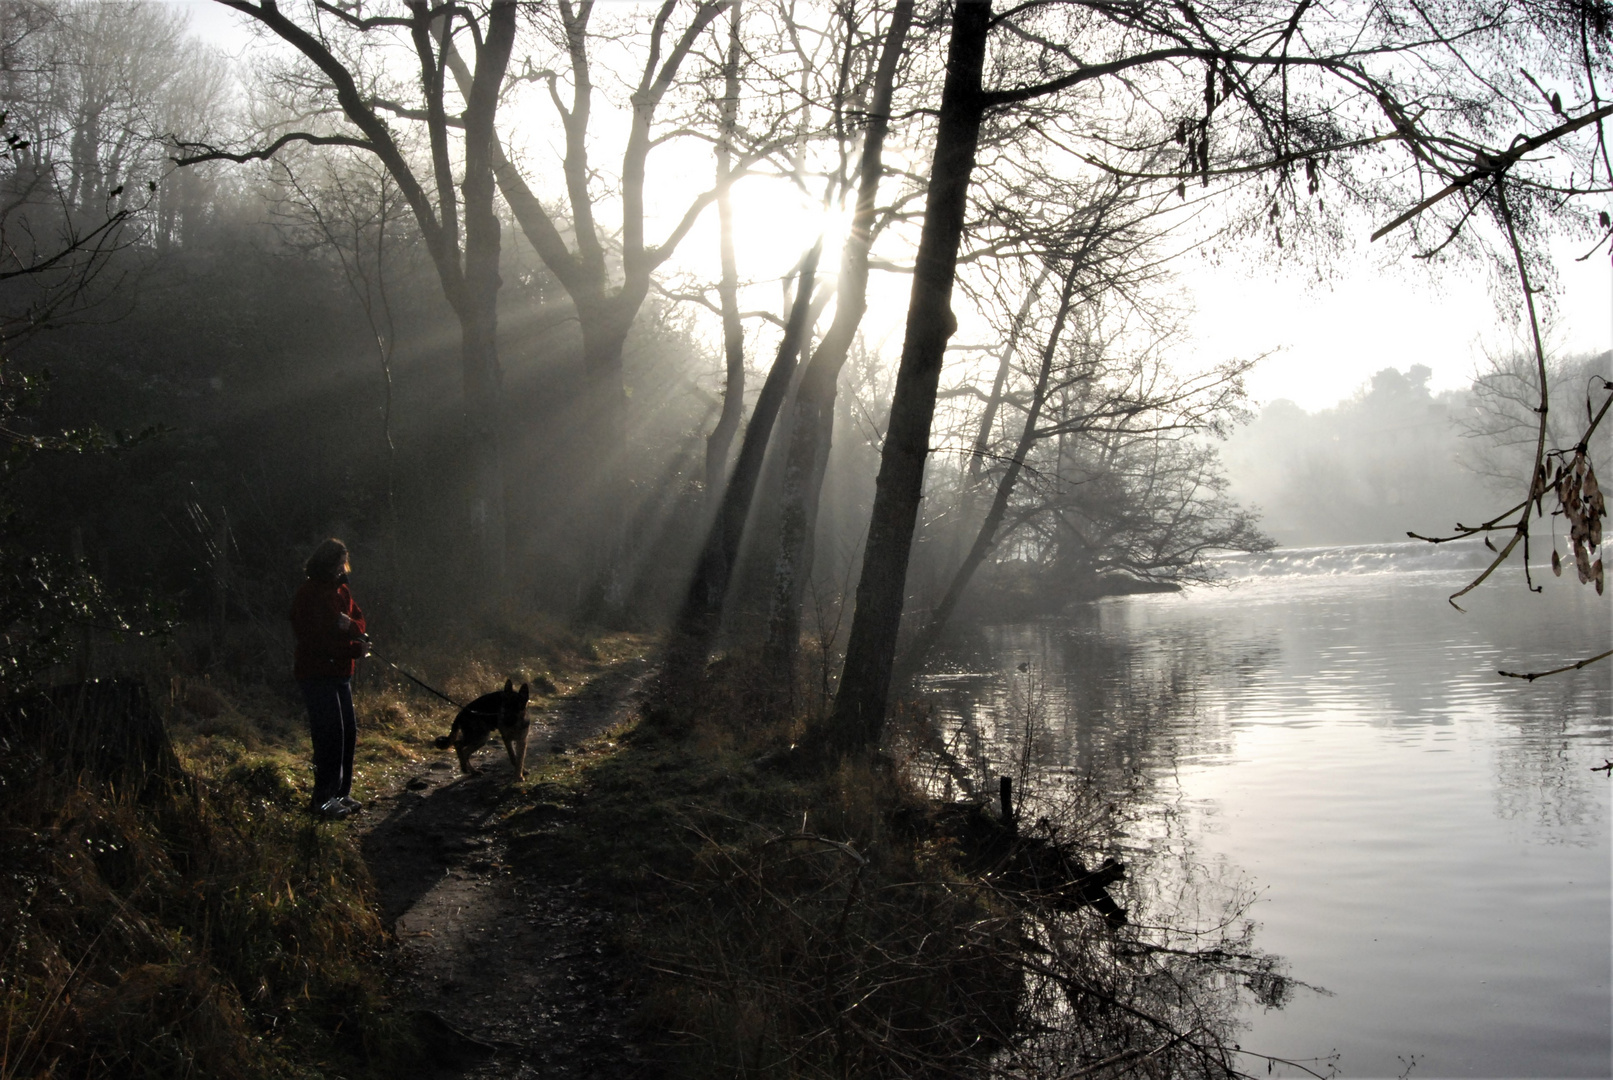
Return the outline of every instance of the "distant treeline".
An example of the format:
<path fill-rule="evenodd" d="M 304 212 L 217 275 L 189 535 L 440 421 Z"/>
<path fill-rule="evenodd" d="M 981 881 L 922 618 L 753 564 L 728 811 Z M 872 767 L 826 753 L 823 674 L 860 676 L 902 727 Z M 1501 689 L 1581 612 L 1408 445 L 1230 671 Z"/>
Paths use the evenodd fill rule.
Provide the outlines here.
<path fill-rule="evenodd" d="M 1434 393 L 1428 387 L 1432 369 L 1420 364 L 1379 370 L 1355 395 L 1332 408 L 1309 413 L 1285 398 L 1267 404 L 1252 422 L 1232 435 L 1223 450 L 1234 497 L 1261 508 L 1263 525 L 1283 547 L 1403 541 L 1408 531 L 1446 536 L 1457 522 L 1474 526 L 1519 501 L 1524 493 L 1537 436 L 1538 385 L 1532 357 L 1515 354 L 1492 358 L 1468 388 Z M 1573 447 L 1587 426 L 1586 395 L 1599 387 L 1592 379 L 1613 377 L 1609 353 L 1560 357 L 1552 363 L 1547 450 Z M 1598 430 L 1596 462 L 1607 458 L 1608 431 Z"/>

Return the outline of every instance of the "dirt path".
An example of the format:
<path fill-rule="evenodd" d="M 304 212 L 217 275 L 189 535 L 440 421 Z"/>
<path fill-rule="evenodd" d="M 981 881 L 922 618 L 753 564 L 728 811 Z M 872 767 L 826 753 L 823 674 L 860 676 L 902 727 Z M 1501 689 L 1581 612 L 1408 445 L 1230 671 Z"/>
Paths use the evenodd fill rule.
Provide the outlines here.
<path fill-rule="evenodd" d="M 385 919 L 395 928 L 402 956 L 395 989 L 402 1004 L 416 1013 L 432 1062 L 417 1075 L 451 1078 L 579 1077 L 646 1078 L 655 1072 L 638 1053 L 623 1024 L 630 1005 L 622 991 L 631 967 L 609 944 L 609 917 L 604 907 L 591 901 L 578 880 L 563 881 L 540 866 L 512 864 L 499 819 L 514 775 L 496 737 L 475 759 L 483 774 L 460 778 L 452 750 L 427 762 L 394 796 L 377 800 L 363 817 L 362 849 L 378 885 Z M 529 770 L 549 752 L 574 745 L 623 719 L 637 705 L 649 669 L 645 659 L 621 660 L 535 718 L 529 742 Z"/>

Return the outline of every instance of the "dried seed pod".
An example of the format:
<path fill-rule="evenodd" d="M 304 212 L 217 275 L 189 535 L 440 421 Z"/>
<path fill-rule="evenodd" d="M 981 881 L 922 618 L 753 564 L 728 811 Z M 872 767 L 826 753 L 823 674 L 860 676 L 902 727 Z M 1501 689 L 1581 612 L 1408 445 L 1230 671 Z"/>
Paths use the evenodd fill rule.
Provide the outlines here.
<path fill-rule="evenodd" d="M 1588 520 L 1590 544 L 1600 546 L 1602 538 L 1602 521 L 1605 516 L 1605 501 L 1588 458 L 1585 465 L 1585 475 L 1582 487 L 1582 495 L 1585 515 Z"/>

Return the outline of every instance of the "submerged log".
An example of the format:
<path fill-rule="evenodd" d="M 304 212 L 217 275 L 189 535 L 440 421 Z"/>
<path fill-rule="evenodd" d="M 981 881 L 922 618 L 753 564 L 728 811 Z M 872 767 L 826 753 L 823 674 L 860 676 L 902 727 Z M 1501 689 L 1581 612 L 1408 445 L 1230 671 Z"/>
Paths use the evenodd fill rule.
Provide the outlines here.
<path fill-rule="evenodd" d="M 1111 927 L 1125 926 L 1129 918 L 1108 892 L 1108 887 L 1125 877 L 1125 865 L 1107 857 L 1098 868 L 1089 868 L 1066 843 L 1051 835 L 1019 831 L 1012 803 L 1012 787 L 1010 782 L 1001 784 L 1002 816 L 995 815 L 980 803 L 952 803 L 939 807 L 931 821 L 934 831 L 958 841 L 967 869 L 1023 903 L 1060 910 L 1071 910 L 1091 906 Z"/>

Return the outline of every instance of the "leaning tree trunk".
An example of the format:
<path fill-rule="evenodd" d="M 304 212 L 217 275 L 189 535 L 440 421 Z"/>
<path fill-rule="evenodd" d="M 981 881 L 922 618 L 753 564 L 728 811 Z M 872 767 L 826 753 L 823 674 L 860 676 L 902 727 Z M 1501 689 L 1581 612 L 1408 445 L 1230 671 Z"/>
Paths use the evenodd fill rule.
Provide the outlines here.
<path fill-rule="evenodd" d="M 1006 380 L 1018 351 L 1019 341 L 1033 306 L 1050 271 L 1050 267 L 1045 266 L 1027 293 L 1011 325 L 1008 338 L 998 359 L 999 363 L 977 427 L 976 437 L 967 459 L 967 466 L 960 480 L 958 499 L 958 521 L 961 526 L 976 519 L 984 487 L 983 470 L 997 416 L 1003 402 Z M 961 530 L 950 530 L 948 547 L 951 559 L 960 560 L 964 553 L 959 548 L 962 538 Z"/>
<path fill-rule="evenodd" d="M 664 704 L 675 704 L 699 676 L 716 633 L 773 425 L 788 389 L 813 308 L 812 294 L 822 243 L 820 238 L 803 261 L 789 318 L 775 360 L 763 384 L 742 438 L 740 450 L 705 542 L 676 623 L 663 674 L 662 698 Z"/>
<path fill-rule="evenodd" d="M 1073 265 L 1065 281 L 1054 323 L 1042 353 L 1040 365 L 1020 437 L 997 488 L 993 501 L 969 551 L 956 571 L 943 597 L 901 658 L 898 671 L 904 675 L 917 670 L 934 646 L 974 573 L 994 548 L 1009 501 L 1025 461 L 1037 438 L 1036 427 L 1046 400 L 1054 356 L 1073 303 L 1077 270 Z"/>
<path fill-rule="evenodd" d="M 720 496 L 733 439 L 737 432 L 743 410 L 744 376 L 743 330 L 737 301 L 738 281 L 733 238 L 731 157 L 733 136 L 736 128 L 739 93 L 740 25 L 741 4 L 736 0 L 731 12 L 730 35 L 724 65 L 724 92 L 721 135 L 717 147 L 717 204 L 719 223 L 720 277 L 718 288 L 723 331 L 726 368 L 721 413 L 706 443 L 705 492 L 708 506 L 715 507 Z"/>
<path fill-rule="evenodd" d="M 770 619 L 764 654 L 765 679 L 777 689 L 793 689 L 795 661 L 799 643 L 803 593 L 811 571 L 812 543 L 832 435 L 838 378 L 867 306 L 868 261 L 895 76 L 913 14 L 913 0 L 898 0 L 880 57 L 859 168 L 858 198 L 842 260 L 835 319 L 807 368 L 796 393 L 781 494 L 780 534 Z"/>
<path fill-rule="evenodd" d="M 856 597 L 856 606 L 829 734 L 832 747 L 843 751 L 876 743 L 881 737 L 905 593 L 906 576 L 919 507 L 939 378 L 947 342 L 957 325 L 950 304 L 969 187 L 985 105 L 981 81 L 991 14 L 990 0 L 961 0 L 956 4 L 923 228 L 916 263 L 905 335 Z"/>
<path fill-rule="evenodd" d="M 992 388 L 983 410 L 976 437 L 968 462 L 968 477 L 966 482 L 972 492 L 979 479 L 989 447 L 997 413 L 1001 406 L 1005 383 L 1033 305 L 1051 271 L 1051 267 L 1045 267 L 1028 292 L 1010 328 L 1009 336 L 1000 357 Z M 966 511 L 965 520 L 973 516 Z"/>

